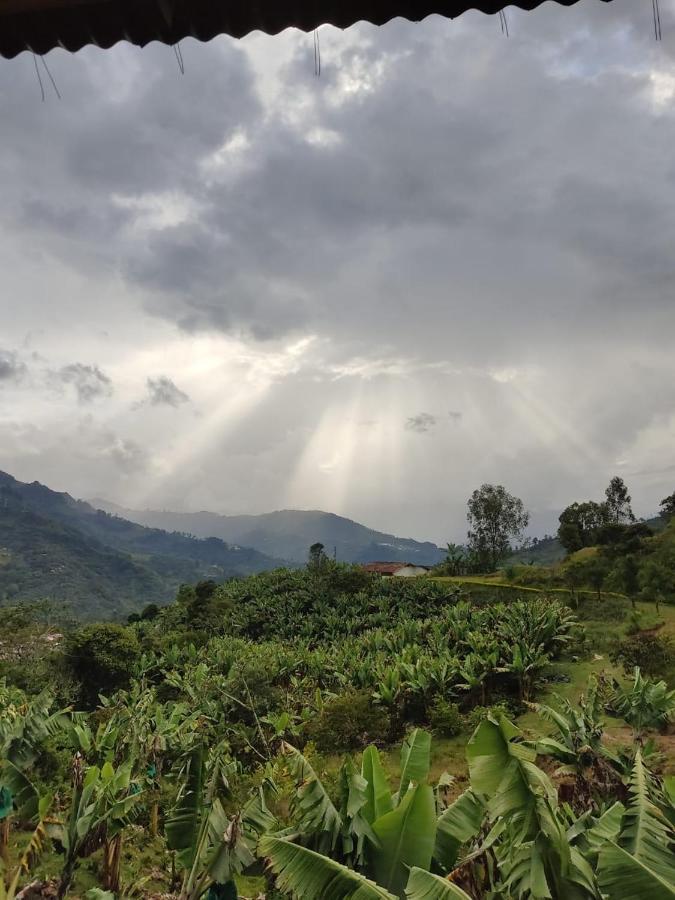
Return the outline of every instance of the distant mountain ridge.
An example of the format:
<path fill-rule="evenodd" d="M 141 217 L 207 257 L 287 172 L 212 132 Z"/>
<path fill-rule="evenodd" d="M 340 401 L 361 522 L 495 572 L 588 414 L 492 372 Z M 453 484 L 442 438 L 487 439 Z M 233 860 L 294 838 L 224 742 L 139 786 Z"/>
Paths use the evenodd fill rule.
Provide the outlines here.
<path fill-rule="evenodd" d="M 36 481 L 27 485 L 0 471 L 0 602 L 16 602 L 46 598 L 68 602 L 76 615 L 92 618 L 117 618 L 151 603 L 169 603 L 180 584 L 208 577 L 219 579 L 258 572 L 284 565 L 284 560 L 272 558 L 254 549 L 230 546 L 218 538 L 202 539 L 143 526 L 97 509 L 64 493 L 55 492 Z"/>
<path fill-rule="evenodd" d="M 191 534 L 201 538 L 216 537 L 232 544 L 252 547 L 270 556 L 283 558 L 298 563 L 306 563 L 309 546 L 316 542 L 323 543 L 329 557 L 335 552 L 339 561 L 361 563 L 381 560 L 432 565 L 442 560 L 446 552 L 431 542 L 422 542 L 376 531 L 354 521 L 334 514 L 318 510 L 283 510 L 257 515 L 226 516 L 210 512 L 180 513 L 167 511 L 127 509 L 98 497 L 90 503 L 106 511 L 146 526 Z"/>

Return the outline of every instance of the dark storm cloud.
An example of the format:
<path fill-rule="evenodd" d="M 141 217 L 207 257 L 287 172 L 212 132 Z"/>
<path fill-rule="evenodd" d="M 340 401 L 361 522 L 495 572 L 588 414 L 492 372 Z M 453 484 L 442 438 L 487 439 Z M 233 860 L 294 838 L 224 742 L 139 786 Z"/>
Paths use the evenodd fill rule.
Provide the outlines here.
<path fill-rule="evenodd" d="M 546 339 L 553 318 L 560 342 L 573 332 L 582 305 L 590 341 L 606 327 L 607 311 L 621 307 L 633 313 L 637 287 L 643 304 L 663 306 L 674 269 L 675 212 L 664 190 L 675 178 L 669 150 L 675 141 L 675 119 L 666 107 L 655 118 L 649 102 L 649 19 L 624 0 L 607 7 L 582 3 L 572 10 L 554 7 L 512 17 L 512 40 L 500 39 L 493 19 L 471 15 L 453 22 L 436 18 L 414 28 L 401 21 L 380 29 L 362 25 L 344 35 L 326 28 L 323 78 L 313 80 L 304 40 L 279 76 L 279 100 L 266 109 L 256 94 L 253 71 L 241 44 L 226 40 L 185 47 L 190 62 L 185 77 L 177 75 L 168 48 L 153 46 L 141 52 L 125 46 L 107 56 L 90 50 L 72 59 L 54 55 L 65 105 L 18 103 L 19 89 L 0 100 L 13 166 L 39 173 L 13 205 L 27 226 L 47 233 L 53 252 L 81 267 L 89 254 L 145 292 L 149 309 L 191 332 L 214 329 L 266 340 L 294 332 L 317 331 L 358 349 L 361 342 L 423 345 L 427 358 L 446 351 L 445 328 L 463 336 L 452 348 L 457 357 L 495 361 Z M 193 204 L 181 221 L 138 233 L 138 208 L 120 202 L 120 197 L 154 198 L 179 193 Z M 243 147 L 210 170 L 207 162 L 239 134 Z M 39 113 L 50 141 L 25 140 Z M 29 68 L 17 76 L 26 97 L 34 88 Z M 429 333 L 429 319 L 443 325 Z"/>
<path fill-rule="evenodd" d="M 152 406 L 165 405 L 176 408 L 190 401 L 190 397 L 185 392 L 178 388 L 174 382 L 166 376 L 160 376 L 156 378 L 147 378 L 148 401 Z"/>
<path fill-rule="evenodd" d="M 183 44 L 187 74 L 179 76 L 170 47 L 91 49 L 73 56 L 56 50 L 48 59 L 64 100 L 41 103 L 30 56 L 3 63 L 0 232 L 21 245 L 15 280 L 27 295 L 47 282 L 45 342 L 59 313 L 78 345 L 39 364 L 56 370 L 64 359 L 97 359 L 101 368 L 79 364 L 63 369 L 82 404 L 112 391 L 104 371 L 115 362 L 115 401 L 94 406 L 89 438 L 53 439 L 49 422 L 40 443 L 45 476 L 84 478 L 89 493 L 101 493 L 125 476 L 164 501 L 170 489 L 181 503 L 216 501 L 203 485 L 219 484 L 221 505 L 260 509 L 287 502 L 278 485 L 311 483 L 313 466 L 340 467 L 334 444 L 353 441 L 360 464 L 395 434 L 404 446 L 376 500 L 376 468 L 341 473 L 356 512 L 376 508 L 381 527 L 390 531 L 404 506 L 425 531 L 447 463 L 448 437 L 458 477 L 449 491 L 461 507 L 473 486 L 489 479 L 503 483 L 539 509 L 542 528 L 550 528 L 562 506 L 576 497 L 600 496 L 617 460 L 626 459 L 626 471 L 666 470 L 672 445 L 675 247 L 675 90 L 672 41 L 653 42 L 649 3 L 587 1 L 569 9 L 546 3 L 532 15 L 509 10 L 510 40 L 501 37 L 497 18 L 472 13 L 452 22 L 434 16 L 417 25 L 397 20 L 380 29 L 363 24 L 344 32 L 322 28 L 323 77 L 314 78 L 310 37 L 290 32 L 277 38 Z M 165 338 L 183 348 L 204 340 L 208 375 L 189 379 L 190 398 L 203 414 L 204 440 L 183 448 L 179 436 L 154 430 L 155 416 L 138 416 L 124 386 L 141 384 L 149 371 L 170 371 L 184 387 L 179 368 L 157 356 Z M 230 350 L 213 332 L 244 338 L 242 377 L 222 376 L 236 412 L 217 411 L 212 395 L 220 356 Z M 88 355 L 87 336 L 127 318 L 140 328 L 128 347 L 124 333 L 108 355 Z M 307 359 L 273 361 L 280 348 L 308 334 L 317 336 Z M 415 477 L 417 514 L 389 484 L 409 484 Z M 28 431 L 16 438 L 18 461 L 37 443 Z M 664 36 L 675 32 L 672 10 L 664 9 Z M 301 500 L 324 503 L 321 486 Z M 646 505 L 666 493 L 657 485 Z"/>
<path fill-rule="evenodd" d="M 86 365 L 78 362 L 63 367 L 53 374 L 54 379 L 66 385 L 72 385 L 75 390 L 78 400 L 82 404 L 87 404 L 97 399 L 109 397 L 113 394 L 113 385 L 111 379 L 96 365 Z"/>
<path fill-rule="evenodd" d="M 19 381 L 26 372 L 26 366 L 19 358 L 16 352 L 0 349 L 0 384 Z"/>
<path fill-rule="evenodd" d="M 425 433 L 432 429 L 436 425 L 438 421 L 437 417 L 431 414 L 423 412 L 411 417 L 406 420 L 405 427 L 406 430 L 418 433 Z"/>

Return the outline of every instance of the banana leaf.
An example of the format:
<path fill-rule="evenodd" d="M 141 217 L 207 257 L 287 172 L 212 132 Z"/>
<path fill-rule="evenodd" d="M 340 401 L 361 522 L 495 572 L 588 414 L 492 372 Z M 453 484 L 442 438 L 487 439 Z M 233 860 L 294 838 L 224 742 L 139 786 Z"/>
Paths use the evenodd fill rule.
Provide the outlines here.
<path fill-rule="evenodd" d="M 433 853 L 436 834 L 436 815 L 433 789 L 428 785 L 420 784 L 405 794 L 398 807 L 375 821 L 372 828 L 380 844 L 372 848 L 371 855 L 375 881 L 402 898 L 410 867 L 429 869 Z"/>
<path fill-rule="evenodd" d="M 367 783 L 366 794 L 366 803 L 363 808 L 363 815 L 371 825 L 374 821 L 393 809 L 393 802 L 391 793 L 384 770 L 381 764 L 377 748 L 371 745 L 363 752 L 361 774 Z"/>
<path fill-rule="evenodd" d="M 434 851 L 434 858 L 444 871 L 449 871 L 453 869 L 457 860 L 460 847 L 476 836 L 479 832 L 485 815 L 485 806 L 478 796 L 468 789 L 454 801 L 441 815 L 437 821 L 436 841 Z"/>
<path fill-rule="evenodd" d="M 641 861 L 613 842 L 607 842 L 600 852 L 598 866 L 598 881 L 604 897 L 608 900 L 657 900 L 674 900 L 675 892 L 672 876 L 675 871 L 675 861 L 674 859 L 670 877 L 661 877 Z"/>
<path fill-rule="evenodd" d="M 419 868 L 413 867 L 410 872 L 410 876 L 406 887 L 405 894 L 407 900 L 471 900 L 469 895 L 448 880 Z"/>
<path fill-rule="evenodd" d="M 394 895 L 362 875 L 321 854 L 273 835 L 265 835 L 259 841 L 258 854 L 268 860 L 271 869 L 277 877 L 277 885 L 284 891 L 304 900 L 396 900 Z"/>
<path fill-rule="evenodd" d="M 177 851 L 177 858 L 182 868 L 189 869 L 194 861 L 197 839 L 201 824 L 204 769 L 204 753 L 202 745 L 196 745 L 188 756 L 186 780 L 173 811 L 165 825 L 165 831 L 168 849 Z"/>
<path fill-rule="evenodd" d="M 430 763 L 431 735 L 420 729 L 415 729 L 406 738 L 401 747 L 401 776 L 398 794 L 398 802 L 402 800 L 411 783 L 421 784 L 425 783 L 429 775 Z"/>

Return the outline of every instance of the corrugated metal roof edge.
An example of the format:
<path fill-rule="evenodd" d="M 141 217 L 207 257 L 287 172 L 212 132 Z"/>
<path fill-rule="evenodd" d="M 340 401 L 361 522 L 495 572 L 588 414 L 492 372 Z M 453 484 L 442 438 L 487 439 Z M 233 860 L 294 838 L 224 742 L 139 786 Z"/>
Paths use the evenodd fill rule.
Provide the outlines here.
<path fill-rule="evenodd" d="M 145 18 L 137 17 L 143 4 L 135 3 L 135 9 L 126 20 L 120 13 L 130 8 L 129 3 L 109 0 L 103 6 L 90 7 L 82 5 L 31 13 L 0 14 L 0 55 L 10 59 L 25 51 L 44 54 L 58 47 L 73 53 L 90 44 L 106 50 L 124 41 L 142 48 L 156 41 L 170 45 L 190 37 L 205 43 L 224 33 L 238 39 L 257 32 L 274 35 L 293 27 L 309 33 L 324 23 L 343 29 L 359 22 L 365 22 L 379 26 L 399 18 L 413 22 L 423 21 L 431 15 L 439 15 L 445 18 L 456 18 L 468 11 L 477 11 L 492 16 L 502 9 L 516 8 L 531 11 L 549 1 L 565 6 L 575 5 L 580 0 L 518 0 L 506 5 L 500 0 L 485 0 L 481 3 L 464 3 L 459 0 L 443 0 L 428 3 L 417 0 L 403 0 L 375 3 L 370 12 L 350 14 L 349 9 L 357 6 L 368 9 L 368 3 L 337 3 L 341 10 L 329 16 L 315 13 L 316 7 L 294 15 L 283 11 L 280 4 L 275 4 L 275 11 L 269 16 L 263 14 L 264 22 L 254 22 L 254 16 L 261 13 L 259 8 L 245 16 L 231 16 L 232 9 L 216 8 L 212 0 L 210 5 L 211 11 L 205 22 L 168 24 L 158 3 L 144 9 L 153 11 Z M 87 20 L 87 14 L 97 16 L 96 25 Z"/>

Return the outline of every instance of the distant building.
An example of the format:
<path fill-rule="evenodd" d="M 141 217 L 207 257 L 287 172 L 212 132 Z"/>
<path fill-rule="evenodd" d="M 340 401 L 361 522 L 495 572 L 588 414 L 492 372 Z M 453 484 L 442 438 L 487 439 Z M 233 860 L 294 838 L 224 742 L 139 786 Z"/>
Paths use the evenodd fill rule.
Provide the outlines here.
<path fill-rule="evenodd" d="M 416 577 L 429 573 L 430 567 L 408 563 L 398 562 L 374 562 L 363 565 L 365 571 L 385 577 Z"/>

